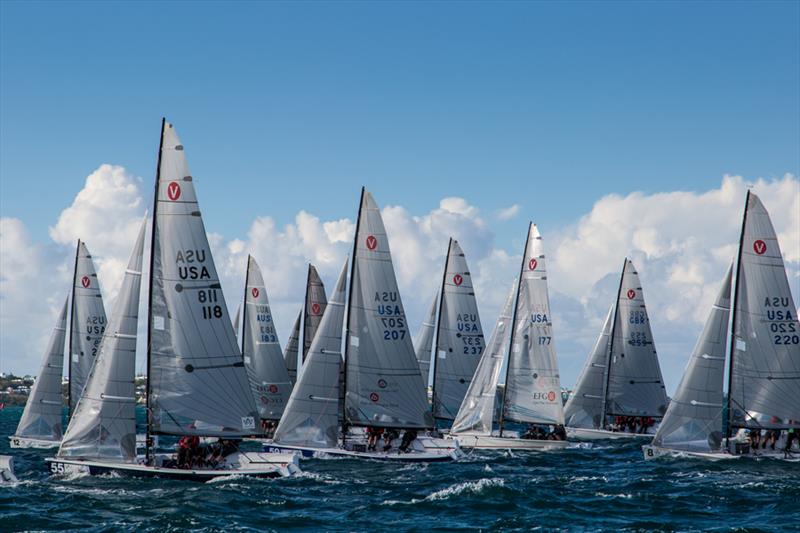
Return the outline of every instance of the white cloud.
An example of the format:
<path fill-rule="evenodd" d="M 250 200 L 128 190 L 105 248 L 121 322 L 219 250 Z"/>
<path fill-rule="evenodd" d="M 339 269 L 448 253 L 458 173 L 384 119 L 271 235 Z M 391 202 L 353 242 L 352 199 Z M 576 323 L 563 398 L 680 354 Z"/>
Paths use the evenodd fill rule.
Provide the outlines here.
<path fill-rule="evenodd" d="M 509 220 L 515 217 L 520 213 L 521 209 L 520 204 L 514 204 L 505 208 L 499 209 L 496 216 L 500 220 Z"/>

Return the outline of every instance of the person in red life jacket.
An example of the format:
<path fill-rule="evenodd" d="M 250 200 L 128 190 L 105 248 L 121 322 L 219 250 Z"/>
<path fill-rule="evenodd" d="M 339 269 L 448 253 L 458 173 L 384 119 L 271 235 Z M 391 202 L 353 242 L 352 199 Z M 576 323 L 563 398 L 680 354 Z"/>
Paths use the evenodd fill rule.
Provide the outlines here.
<path fill-rule="evenodd" d="M 188 435 L 181 438 L 178 443 L 178 467 L 187 469 L 192 467 L 196 457 L 200 442 L 198 436 L 188 436 Z"/>
<path fill-rule="evenodd" d="M 377 443 L 383 432 L 383 429 L 371 426 L 367 427 L 368 444 L 367 451 L 375 451 Z"/>

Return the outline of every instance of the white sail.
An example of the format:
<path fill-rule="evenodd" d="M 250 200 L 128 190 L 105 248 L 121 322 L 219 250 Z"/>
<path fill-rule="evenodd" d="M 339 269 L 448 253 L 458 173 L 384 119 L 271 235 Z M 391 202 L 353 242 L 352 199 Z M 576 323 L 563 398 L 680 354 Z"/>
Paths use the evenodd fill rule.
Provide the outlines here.
<path fill-rule="evenodd" d="M 279 420 L 291 394 L 292 383 L 285 365 L 277 335 L 261 271 L 253 256 L 248 256 L 247 280 L 245 286 L 245 301 L 243 321 L 243 355 L 253 393 L 259 413 L 259 418 L 267 420 Z"/>
<path fill-rule="evenodd" d="M 484 349 L 485 343 L 471 276 L 463 251 L 456 240 L 450 239 L 444 272 L 436 333 L 436 343 L 433 376 L 433 416 L 440 419 L 453 420 L 463 400 Z"/>
<path fill-rule="evenodd" d="M 431 355 L 435 330 L 434 329 L 436 317 L 436 310 L 439 297 L 438 291 L 434 298 L 422 324 L 414 340 L 414 346 L 416 358 L 418 362 L 424 383 L 427 385 L 429 379 Z"/>
<path fill-rule="evenodd" d="M 300 377 L 293 390 L 286 409 L 276 430 L 273 440 L 277 443 L 312 447 L 331 448 L 337 446 L 339 431 L 339 403 L 340 373 L 342 364 L 341 347 L 343 319 L 344 317 L 347 262 L 345 262 L 331 300 L 327 306 L 315 335 Z"/>
<path fill-rule="evenodd" d="M 241 308 L 241 305 L 237 306 L 237 310 L 234 317 L 233 323 L 234 333 L 238 340 L 240 329 L 240 325 L 241 319 L 240 321 L 242 306 Z"/>
<path fill-rule="evenodd" d="M 88 377 L 87 384 L 71 418 L 58 453 L 62 457 L 100 458 L 117 462 L 132 462 L 136 461 L 135 376 L 136 344 L 145 229 L 147 223 L 144 219 L 136 241 L 110 321 L 102 339 L 96 360 Z"/>
<path fill-rule="evenodd" d="M 41 368 L 32 387 L 14 436 L 43 440 L 51 440 L 56 442 L 62 438 L 62 408 L 63 410 L 61 379 L 63 371 L 63 363 L 66 332 L 66 317 L 68 300 L 65 301 L 49 340 Z"/>
<path fill-rule="evenodd" d="M 233 436 L 254 434 L 257 414 L 242 356 L 238 346 L 208 241 L 183 147 L 172 125 L 164 122 L 156 192 L 152 241 L 151 298 L 149 313 L 149 403 L 151 428 L 154 433 L 181 435 L 187 434 Z"/>
<path fill-rule="evenodd" d="M 667 398 L 649 321 L 639 277 L 631 261 L 626 258 L 617 299 L 617 310 L 612 342 L 607 391 L 606 416 L 622 415 L 662 417 L 667 408 Z"/>
<path fill-rule="evenodd" d="M 683 377 L 670 403 L 653 441 L 653 445 L 688 451 L 703 452 L 711 452 L 720 450 L 722 440 L 723 385 L 725 369 L 725 355 L 730 308 L 731 282 L 732 273 L 729 267 L 709 317 L 693 351 Z"/>
<path fill-rule="evenodd" d="M 296 383 L 298 370 L 299 341 L 300 333 L 300 324 L 303 312 L 302 309 L 297 317 L 295 322 L 292 328 L 291 333 L 284 351 L 284 361 L 292 384 Z"/>
<path fill-rule="evenodd" d="M 560 392 L 560 379 L 552 328 L 552 318 L 549 301 L 545 260 L 541 237 L 536 225 L 530 224 L 521 272 L 507 373 L 504 408 L 504 419 L 526 423 L 564 424 L 563 405 Z"/>
<path fill-rule="evenodd" d="M 756 194 L 748 193 L 741 238 L 734 305 L 733 343 L 730 398 L 732 427 L 780 428 L 800 427 L 800 327 L 779 244 L 768 213 Z"/>
<path fill-rule="evenodd" d="M 305 362 L 307 354 L 320 323 L 322 319 L 327 302 L 324 285 L 316 269 L 313 265 L 309 265 L 308 271 L 304 311 L 303 346 L 303 353 L 302 360 Z"/>
<path fill-rule="evenodd" d="M 79 399 L 97 355 L 107 322 L 106 314 L 95 268 L 92 258 L 84 242 L 79 239 L 77 247 L 73 281 L 72 303 L 68 352 L 70 356 L 69 369 L 69 412 L 72 413 Z"/>
<path fill-rule="evenodd" d="M 434 426 L 428 406 L 424 384 L 414 352 L 392 262 L 388 240 L 379 209 L 371 194 L 364 189 L 361 198 L 354 248 L 350 296 L 348 302 L 348 321 L 345 363 L 345 418 L 349 425 L 409 428 L 426 428 Z"/>
<path fill-rule="evenodd" d="M 575 387 L 564 408 L 565 424 L 570 427 L 594 429 L 602 429 L 604 425 L 602 420 L 604 399 L 609 353 L 609 347 L 616 305 L 612 305 L 609 309 L 600 334 L 582 370 Z"/>
<path fill-rule="evenodd" d="M 507 354 L 510 340 L 512 316 L 517 287 L 517 280 L 513 281 L 511 289 L 470 384 L 450 431 L 453 434 L 470 434 L 491 435 L 494 420 L 496 416 L 495 411 L 497 388 L 504 360 Z"/>

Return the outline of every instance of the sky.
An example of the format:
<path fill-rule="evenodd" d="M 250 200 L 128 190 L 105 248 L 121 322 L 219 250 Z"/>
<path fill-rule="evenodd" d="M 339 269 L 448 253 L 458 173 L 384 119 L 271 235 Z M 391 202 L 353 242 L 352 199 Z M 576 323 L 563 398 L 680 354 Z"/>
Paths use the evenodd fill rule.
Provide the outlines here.
<path fill-rule="evenodd" d="M 745 192 L 749 186 L 762 198 L 778 231 L 795 300 L 800 291 L 800 2 L 494 2 L 106 3 L 0 1 L 0 371 L 36 372 L 59 305 L 68 292 L 75 238 L 83 238 L 95 257 L 110 313 L 141 215 L 151 203 L 161 116 L 173 122 L 184 143 L 232 315 L 240 296 L 247 253 L 253 253 L 262 265 L 282 343 L 299 308 L 307 261 L 315 263 L 330 288 L 349 248 L 361 185 L 369 187 L 383 211 L 410 324 L 419 324 L 440 278 L 449 235 L 461 241 L 474 277 L 484 331 L 490 332 L 518 265 L 529 219 L 538 224 L 545 240 L 556 341 L 563 383 L 571 387 L 599 330 L 625 256 L 632 257 L 640 273 L 668 392 L 673 392 L 736 246 Z"/>

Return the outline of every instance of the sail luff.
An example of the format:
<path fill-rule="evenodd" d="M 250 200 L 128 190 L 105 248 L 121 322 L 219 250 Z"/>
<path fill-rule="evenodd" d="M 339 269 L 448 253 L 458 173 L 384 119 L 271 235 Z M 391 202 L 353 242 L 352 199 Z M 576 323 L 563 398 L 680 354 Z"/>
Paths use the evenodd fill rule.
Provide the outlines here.
<path fill-rule="evenodd" d="M 433 347 L 434 330 L 437 313 L 437 304 L 440 298 L 437 292 L 433 300 L 413 343 L 417 361 L 420 367 L 420 372 L 427 387 L 430 372 L 431 358 L 431 354 Z"/>
<path fill-rule="evenodd" d="M 735 350 L 736 330 L 736 324 L 738 317 L 737 308 L 739 289 L 742 267 L 742 255 L 749 201 L 751 192 L 748 188 L 746 196 L 739 241 L 736 259 L 736 274 L 734 282 L 732 309 L 732 319 L 730 323 L 730 336 L 728 364 L 728 378 L 726 402 L 727 409 L 726 432 L 726 441 L 729 441 L 733 433 L 733 409 L 731 392 L 733 389 L 733 374 Z"/>
<path fill-rule="evenodd" d="M 298 370 L 299 343 L 300 331 L 300 324 L 304 310 L 301 309 L 292 328 L 291 332 L 284 351 L 284 361 L 291 383 L 295 384 L 297 380 Z"/>
<path fill-rule="evenodd" d="M 618 290 L 613 304 L 614 314 L 610 332 L 607 357 L 605 362 L 606 366 L 604 386 L 602 395 L 603 399 L 602 410 L 599 429 L 604 429 L 607 424 L 608 402 L 608 393 L 610 385 L 611 375 L 611 366 L 618 321 L 619 309 L 619 301 L 620 301 L 626 265 L 628 260 L 626 256 L 623 262 L 623 268 L 621 269 Z"/>
<path fill-rule="evenodd" d="M 73 402 L 73 371 L 72 367 L 73 341 L 73 325 L 75 313 L 75 289 L 77 273 L 79 250 L 80 252 L 80 239 L 78 239 L 76 246 L 72 284 L 70 291 L 70 313 L 67 352 L 68 359 L 67 366 L 68 381 L 67 394 L 68 419 L 71 416 L 74 404 L 78 402 L 76 398 Z"/>
<path fill-rule="evenodd" d="M 453 240 L 451 236 L 449 239 L 439 294 L 439 298 L 438 310 L 435 324 L 434 353 L 430 363 L 433 367 L 433 374 L 431 394 L 432 403 L 432 411 L 435 418 L 437 417 L 437 381 L 438 367 L 437 360 L 439 353 L 439 348 L 441 332 L 442 310 L 445 297 L 445 288 L 448 269 L 452 248 Z"/>

